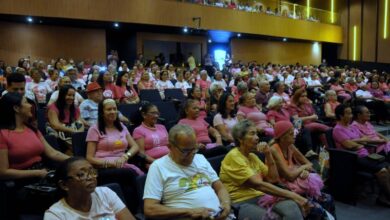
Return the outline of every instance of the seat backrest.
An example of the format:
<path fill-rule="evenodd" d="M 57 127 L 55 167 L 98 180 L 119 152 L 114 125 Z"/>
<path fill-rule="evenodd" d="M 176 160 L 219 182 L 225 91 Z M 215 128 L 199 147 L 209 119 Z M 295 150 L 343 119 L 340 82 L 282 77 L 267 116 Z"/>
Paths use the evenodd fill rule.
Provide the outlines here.
<path fill-rule="evenodd" d="M 325 132 L 326 140 L 328 145 L 328 149 L 329 148 L 335 149 L 336 148 L 335 143 L 333 137 L 333 129 L 330 129 Z"/>
<path fill-rule="evenodd" d="M 166 99 L 177 99 L 181 101 L 185 101 L 186 99 L 186 98 L 183 93 L 182 89 L 178 88 L 172 88 L 170 89 L 166 89 L 164 90 L 165 98 Z"/>
<path fill-rule="evenodd" d="M 155 102 L 154 105 L 156 105 L 161 115 L 159 116 L 165 120 L 165 123 L 169 123 L 173 121 L 177 121 L 179 116 L 177 111 L 173 102 Z"/>
<path fill-rule="evenodd" d="M 108 183 L 110 184 L 101 185 L 109 188 L 111 189 L 111 190 L 115 192 L 122 201 L 124 203 L 126 203 L 126 201 L 124 197 L 123 193 L 119 184 L 117 183 Z"/>
<path fill-rule="evenodd" d="M 139 110 L 140 105 L 138 104 L 122 104 L 118 105 L 118 110 L 126 117 L 131 120 L 132 116 L 138 112 Z"/>
<path fill-rule="evenodd" d="M 219 176 L 221 164 L 225 156 L 225 153 L 224 155 L 214 156 L 216 157 L 207 158 L 207 159 L 214 170 Z"/>
<path fill-rule="evenodd" d="M 37 109 L 37 116 L 38 128 L 40 132 L 41 132 L 43 136 L 44 135 L 46 134 L 46 109 L 38 108 Z"/>
<path fill-rule="evenodd" d="M 140 99 L 144 101 L 155 102 L 161 102 L 162 100 L 159 91 L 156 89 L 142 89 L 144 90 L 140 90 L 140 94 L 139 95 Z"/>
<path fill-rule="evenodd" d="M 147 175 L 141 175 L 143 176 L 138 176 L 136 180 L 136 184 L 137 194 L 138 199 L 137 199 L 139 204 L 138 211 L 140 213 L 145 213 L 143 212 L 144 208 L 144 204 L 143 197 L 145 185 Z"/>
<path fill-rule="evenodd" d="M 56 136 L 52 135 L 45 135 L 44 137 L 46 141 L 47 141 L 50 146 L 57 150 L 61 151 L 61 149 L 58 143 L 57 138 Z"/>
<path fill-rule="evenodd" d="M 87 135 L 87 131 L 83 131 L 85 132 L 74 133 L 72 136 L 72 144 L 73 152 L 74 156 L 77 156 L 86 157 L 86 152 L 87 144 L 86 139 Z"/>

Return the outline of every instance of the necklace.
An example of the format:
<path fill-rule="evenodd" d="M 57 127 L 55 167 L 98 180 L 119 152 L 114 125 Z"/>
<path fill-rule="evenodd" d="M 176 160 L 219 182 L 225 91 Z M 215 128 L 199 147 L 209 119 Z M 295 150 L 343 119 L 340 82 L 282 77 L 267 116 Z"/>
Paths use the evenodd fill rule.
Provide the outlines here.
<path fill-rule="evenodd" d="M 147 128 L 154 131 L 156 130 L 156 127 L 152 127 L 148 126 L 143 122 L 142 121 L 142 125 Z"/>

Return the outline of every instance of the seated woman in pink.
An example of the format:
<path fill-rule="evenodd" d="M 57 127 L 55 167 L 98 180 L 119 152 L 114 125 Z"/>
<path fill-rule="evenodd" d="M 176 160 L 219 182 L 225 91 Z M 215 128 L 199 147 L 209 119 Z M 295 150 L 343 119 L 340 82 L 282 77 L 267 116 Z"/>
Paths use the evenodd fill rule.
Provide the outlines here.
<path fill-rule="evenodd" d="M 329 127 L 323 124 L 316 122 L 318 118 L 312 105 L 311 101 L 307 98 L 307 94 L 306 90 L 302 88 L 303 89 L 299 89 L 294 93 L 291 104 L 287 106 L 287 108 L 289 112 L 292 117 L 301 119 L 305 128 L 309 129 L 312 132 L 324 132 L 329 129 Z"/>
<path fill-rule="evenodd" d="M 158 108 L 154 105 L 150 103 L 144 103 L 140 108 L 140 114 L 136 114 L 137 118 L 143 120 L 139 126 L 133 131 L 133 136 L 140 149 L 140 153 L 145 153 L 147 162 L 151 163 L 155 160 L 169 153 L 168 144 L 168 133 L 164 125 L 158 124 L 157 125 L 157 121 L 160 115 Z M 139 124 L 138 121 L 134 123 Z"/>
<path fill-rule="evenodd" d="M 200 73 L 200 80 L 199 78 L 196 82 L 196 84 L 201 90 L 203 100 L 204 98 L 205 100 L 208 96 L 208 91 L 210 87 L 211 83 L 208 79 L 207 71 L 203 70 Z"/>
<path fill-rule="evenodd" d="M 333 90 L 328 90 L 327 92 L 326 90 L 325 96 L 326 104 L 325 102 L 324 108 L 325 116 L 326 118 L 334 120 L 335 118 L 335 108 L 340 104 L 337 100 L 337 95 L 335 91 Z"/>
<path fill-rule="evenodd" d="M 104 71 L 106 72 L 101 72 L 97 80 L 98 84 L 103 88 L 103 97 L 106 99 L 113 99 L 118 102 L 119 102 L 119 97 L 117 93 L 117 89 L 114 83 L 114 78 L 113 74 L 109 71 Z"/>
<path fill-rule="evenodd" d="M 74 103 L 76 91 L 71 85 L 65 85 L 60 89 L 57 101 L 54 103 L 48 106 L 48 120 L 49 126 L 47 126 L 47 132 L 52 134 L 64 141 L 60 143 L 66 148 L 66 154 L 71 155 L 72 153 L 72 149 L 71 134 L 78 132 L 84 132 L 84 124 L 88 124 L 80 117 L 80 112 L 79 108 Z"/>
<path fill-rule="evenodd" d="M 306 87 L 306 82 L 302 77 L 302 72 L 298 72 L 298 74 L 297 72 L 295 78 L 292 83 L 292 88 L 294 89 L 303 88 L 301 87 Z"/>
<path fill-rule="evenodd" d="M 276 122 L 281 121 L 290 121 L 291 119 L 290 113 L 283 107 L 283 104 L 284 102 L 282 98 L 278 96 L 273 96 L 268 102 L 267 107 L 269 111 L 267 113 L 267 117 L 270 124 L 274 126 Z"/>
<path fill-rule="evenodd" d="M 233 95 L 228 93 L 223 93 L 219 100 L 218 105 L 218 110 L 217 108 L 218 113 L 214 116 L 213 123 L 214 127 L 218 130 L 222 137 L 222 140 L 226 143 L 234 143 L 234 140 L 231 133 L 232 129 L 237 123 L 238 122 L 237 118 L 235 114 L 235 105 Z"/>
<path fill-rule="evenodd" d="M 338 97 L 340 97 L 343 101 L 344 103 L 351 100 L 351 98 L 352 98 L 350 94 L 346 92 L 346 91 L 339 83 L 340 79 L 338 78 L 334 78 L 329 81 L 330 85 L 331 83 L 330 89 L 335 91 L 336 92 Z"/>
<path fill-rule="evenodd" d="M 388 138 L 377 132 L 375 130 L 373 126 L 370 122 L 370 112 L 368 108 L 364 106 L 356 106 L 354 109 L 354 113 L 355 121 L 352 122 L 351 126 L 355 128 L 360 131 L 361 135 L 366 136 L 370 139 L 365 143 L 378 145 L 376 148 L 376 153 L 380 153 L 386 156 L 387 156 L 388 162 L 390 158 L 390 142 Z"/>
<path fill-rule="evenodd" d="M 386 95 L 385 94 L 381 88 L 379 87 L 379 83 L 375 81 L 371 83 L 371 87 L 370 87 L 369 91 L 374 97 L 383 101 L 386 103 L 389 103 L 390 101 L 390 96 Z"/>
<path fill-rule="evenodd" d="M 376 176 L 377 181 L 382 193 L 379 193 L 378 202 L 387 206 L 390 207 L 390 198 L 386 195 L 390 195 L 390 189 L 388 186 L 389 182 L 388 177 L 390 176 L 390 172 L 388 169 L 388 163 L 374 160 L 368 158 L 369 153 L 364 144 L 371 139 L 367 136 L 363 136 L 360 132 L 355 126 L 351 126 L 352 116 L 353 118 L 352 110 L 350 107 L 344 104 L 340 104 L 340 105 L 336 107 L 335 114 L 336 114 L 337 124 L 333 130 L 333 138 L 335 142 L 336 147 L 350 151 L 355 152 L 358 156 L 357 160 L 358 170 L 362 170 L 366 172 L 369 172 Z"/>
<path fill-rule="evenodd" d="M 303 156 L 301 152 L 294 146 L 294 127 L 292 123 L 288 121 L 280 121 L 275 124 L 275 137 L 274 142 L 270 150 L 275 161 L 281 183 L 285 184 L 290 190 L 307 198 L 309 198 L 319 203 L 328 211 L 334 214 L 335 209 L 333 201 L 331 196 L 321 192 L 324 184 L 320 176 L 316 173 L 315 173 L 311 162 Z"/>
<path fill-rule="evenodd" d="M 133 86 L 132 82 L 129 83 L 129 73 L 124 71 L 123 71 L 119 73 L 119 74 L 116 81 L 117 94 L 119 98 L 119 102 L 121 103 L 128 104 L 134 104 L 138 103 L 140 99 L 139 99 L 138 95 Z"/>
<path fill-rule="evenodd" d="M 98 123 L 89 128 L 86 140 L 87 142 L 87 153 L 86 158 L 94 167 L 107 169 L 110 168 L 126 168 L 131 169 L 141 176 L 143 173 L 139 168 L 132 164 L 126 163 L 129 159 L 137 154 L 139 150 L 138 144 L 134 141 L 126 127 L 119 121 L 118 112 L 116 102 L 112 99 L 107 99 L 99 103 L 98 112 Z"/>
<path fill-rule="evenodd" d="M 27 213 L 23 211 L 32 210 L 35 212 L 42 212 L 47 209 L 49 204 L 44 203 L 47 201 L 38 201 L 29 199 L 22 193 L 25 185 L 36 183 L 47 175 L 49 168 L 42 159 L 42 155 L 51 161 L 55 161 L 60 162 L 70 157 L 52 148 L 47 142 L 39 131 L 35 127 L 30 124 L 29 120 L 32 116 L 32 105 L 28 103 L 27 99 L 20 94 L 11 92 L 4 95 L 0 100 L 0 180 L 12 180 L 16 184 L 12 190 L 2 191 L 1 197 L 7 199 L 7 214 Z M 7 219 L 16 219 L 9 216 Z"/>
<path fill-rule="evenodd" d="M 203 119 L 206 117 L 207 117 L 207 106 L 205 101 L 206 100 L 202 98 L 201 88 L 200 90 L 199 86 L 194 86 L 191 90 L 189 94 L 189 99 L 193 99 L 198 101 L 199 105 L 199 117 Z"/>
<path fill-rule="evenodd" d="M 155 82 L 151 80 L 150 81 L 150 76 L 148 72 L 144 71 L 137 85 L 138 91 L 145 89 L 156 89 L 155 84 Z"/>
<path fill-rule="evenodd" d="M 256 105 L 255 94 L 250 92 L 246 92 L 240 99 L 240 107 L 238 108 L 237 117 L 237 118 L 240 122 L 240 120 L 247 119 L 253 122 L 256 126 L 258 133 L 261 133 L 267 136 L 272 136 L 274 135 L 274 131 L 273 126 L 269 123 L 267 121 L 267 117 L 264 113 L 260 111 L 259 107 Z"/>
<path fill-rule="evenodd" d="M 199 103 L 197 100 L 189 99 L 186 103 L 183 108 L 182 115 L 182 119 L 177 124 L 184 124 L 189 126 L 193 128 L 195 132 L 197 141 L 201 146 L 201 148 L 205 148 L 207 150 L 222 145 L 222 138 L 219 132 L 214 128 L 209 125 L 203 118 L 199 117 Z M 209 134 L 213 136 L 216 140 L 216 142 L 212 144 L 211 138 L 210 140 Z"/>
<path fill-rule="evenodd" d="M 286 105 L 290 104 L 290 96 L 285 92 L 286 88 L 285 84 L 282 82 L 278 82 L 274 84 L 275 91 L 272 96 L 277 96 L 281 97 L 284 101 L 284 102 Z"/>

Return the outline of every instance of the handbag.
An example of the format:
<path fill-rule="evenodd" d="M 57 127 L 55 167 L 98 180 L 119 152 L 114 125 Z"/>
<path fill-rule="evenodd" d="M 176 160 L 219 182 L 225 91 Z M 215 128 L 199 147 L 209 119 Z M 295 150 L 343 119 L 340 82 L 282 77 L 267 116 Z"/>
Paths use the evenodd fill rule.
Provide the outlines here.
<path fill-rule="evenodd" d="M 48 135 L 52 135 L 67 143 L 68 145 L 72 145 L 72 133 L 60 131 L 58 131 L 54 129 L 48 124 L 46 127 L 46 132 Z M 65 126 L 74 130 L 78 130 L 79 129 L 83 126 L 80 122 L 76 121 L 70 124 L 62 124 Z"/>
<path fill-rule="evenodd" d="M 50 195 L 51 196 L 55 196 L 57 191 L 57 186 L 54 180 L 55 171 L 49 171 L 45 177 L 38 182 L 36 183 L 25 185 L 24 188 L 28 193 L 28 194 L 37 195 L 42 195 L 46 196 Z"/>

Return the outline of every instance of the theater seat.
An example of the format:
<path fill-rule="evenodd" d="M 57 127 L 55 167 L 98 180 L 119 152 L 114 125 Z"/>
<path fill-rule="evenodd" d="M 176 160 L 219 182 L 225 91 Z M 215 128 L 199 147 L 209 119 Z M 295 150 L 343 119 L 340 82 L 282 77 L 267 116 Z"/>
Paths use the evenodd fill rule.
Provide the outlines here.
<path fill-rule="evenodd" d="M 139 96 L 142 101 L 157 102 L 161 102 L 163 101 L 158 90 L 156 89 L 142 89 L 144 90 L 140 90 Z"/>
<path fill-rule="evenodd" d="M 83 131 L 85 132 L 74 133 L 72 136 L 72 143 L 73 155 L 75 156 L 86 157 L 86 152 L 87 144 L 86 139 L 87 135 L 87 131 Z"/>

